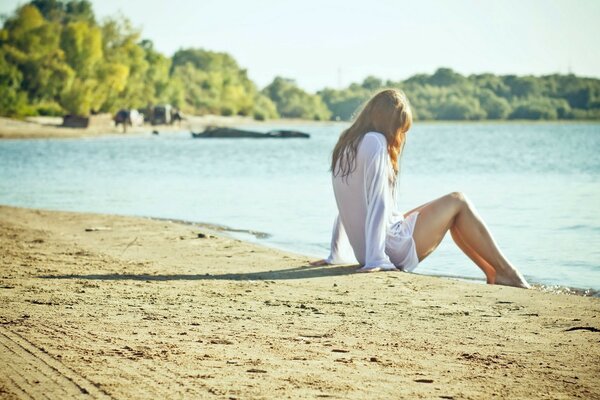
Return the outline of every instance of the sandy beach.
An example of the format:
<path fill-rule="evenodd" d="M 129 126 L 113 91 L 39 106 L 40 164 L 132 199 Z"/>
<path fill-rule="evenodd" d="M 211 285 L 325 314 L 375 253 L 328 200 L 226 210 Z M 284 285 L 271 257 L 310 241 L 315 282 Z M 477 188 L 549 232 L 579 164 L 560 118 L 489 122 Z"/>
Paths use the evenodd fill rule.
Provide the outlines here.
<path fill-rule="evenodd" d="M 144 124 L 143 126 L 127 127 L 127 131 L 123 132 L 122 126 L 80 128 L 62 127 L 62 118 L 56 117 L 29 117 L 23 120 L 0 117 L 0 139 L 49 139 L 82 138 L 112 135 L 117 136 L 126 136 L 130 134 L 151 133 L 156 130 L 159 134 L 192 130 L 197 133 L 209 126 L 258 126 L 266 124 L 304 125 L 321 124 L 331 124 L 336 122 L 329 122 L 294 119 L 258 121 L 250 117 L 233 116 L 205 115 L 203 116 L 186 116 L 186 119 L 179 124 L 167 125 L 156 125 Z"/>
<path fill-rule="evenodd" d="M 124 133 L 121 125 L 109 127 L 74 128 L 61 126 L 62 118 L 54 117 L 31 117 L 21 120 L 0 117 L 0 139 L 19 139 L 80 138 L 110 135 L 123 136 L 129 134 L 150 133 L 154 131 L 161 133 L 166 133 L 192 129 L 196 131 L 202 130 L 206 127 L 212 125 L 225 126 L 254 124 L 259 123 L 248 117 L 235 116 L 227 117 L 212 115 L 206 116 L 190 116 L 179 124 L 154 126 L 147 124 L 142 126 L 128 127 L 126 132 Z"/>
<path fill-rule="evenodd" d="M 600 299 L 484 285 L 405 273 L 355 274 L 356 266 L 310 267 L 307 258 L 235 240 L 202 226 L 140 218 L 32 210 L 2 206 L 0 210 L 0 398 L 229 398 L 428 398 L 451 399 L 512 398 L 600 398 L 600 332 Z"/>

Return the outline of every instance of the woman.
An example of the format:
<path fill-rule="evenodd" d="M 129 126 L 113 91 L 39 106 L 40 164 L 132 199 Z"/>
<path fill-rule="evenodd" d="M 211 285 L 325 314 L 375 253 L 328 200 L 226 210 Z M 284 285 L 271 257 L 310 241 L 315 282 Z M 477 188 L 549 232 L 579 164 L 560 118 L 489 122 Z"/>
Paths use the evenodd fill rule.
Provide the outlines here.
<path fill-rule="evenodd" d="M 366 272 L 396 270 L 411 271 L 436 248 L 448 230 L 458 247 L 485 273 L 487 283 L 529 288 L 528 283 L 500 251 L 488 230 L 473 206 L 463 194 L 455 192 L 420 206 L 403 215 L 396 211 L 396 181 L 399 170 L 399 161 L 412 120 L 410 106 L 404 94 L 398 90 L 388 89 L 380 92 L 368 101 L 352 125 L 342 133 L 333 151 L 331 167 L 333 186 L 339 213 L 334 225 L 329 258 L 310 263 L 314 266 L 341 263 L 349 260 L 349 248 L 362 266 L 359 272 Z"/>

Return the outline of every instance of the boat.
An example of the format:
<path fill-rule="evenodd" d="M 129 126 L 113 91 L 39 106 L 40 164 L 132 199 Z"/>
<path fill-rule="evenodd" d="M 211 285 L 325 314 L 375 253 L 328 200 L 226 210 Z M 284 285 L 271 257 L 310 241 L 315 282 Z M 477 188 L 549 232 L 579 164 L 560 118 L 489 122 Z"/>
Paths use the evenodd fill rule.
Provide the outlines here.
<path fill-rule="evenodd" d="M 255 138 L 259 139 L 272 138 L 310 138 L 310 134 L 298 131 L 290 130 L 272 130 L 265 133 L 225 127 L 208 127 L 202 132 L 191 132 L 192 138 Z"/>

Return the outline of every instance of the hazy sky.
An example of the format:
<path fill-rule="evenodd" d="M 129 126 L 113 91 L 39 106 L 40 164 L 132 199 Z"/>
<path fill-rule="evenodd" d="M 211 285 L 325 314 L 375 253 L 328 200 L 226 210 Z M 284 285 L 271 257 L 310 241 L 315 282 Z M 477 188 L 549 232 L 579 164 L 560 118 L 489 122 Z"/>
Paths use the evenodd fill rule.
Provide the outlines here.
<path fill-rule="evenodd" d="M 362 80 L 367 74 L 397 81 L 417 73 L 431 73 L 440 66 L 450 67 L 464 74 L 490 72 L 501 74 L 540 74 L 573 72 L 578 75 L 600 77 L 600 0 L 489 0 L 426 0 L 422 1 L 346 0 L 278 0 L 217 1 L 205 0 L 98 0 L 92 1 L 98 19 L 121 13 L 142 29 L 142 36 L 153 41 L 157 49 L 169 55 L 180 48 L 197 47 L 230 53 L 261 88 L 278 75 L 293 78 L 303 87 L 312 91 L 328 86 L 335 87 Z M 10 14 L 22 0 L 0 0 L 0 14 Z"/>

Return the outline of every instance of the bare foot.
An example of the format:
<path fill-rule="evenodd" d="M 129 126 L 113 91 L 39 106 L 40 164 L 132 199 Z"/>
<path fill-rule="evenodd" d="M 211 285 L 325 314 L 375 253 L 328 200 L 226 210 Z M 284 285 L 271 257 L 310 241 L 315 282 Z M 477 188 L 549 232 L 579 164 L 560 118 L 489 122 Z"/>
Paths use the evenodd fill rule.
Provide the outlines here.
<path fill-rule="evenodd" d="M 530 286 L 523 276 L 514 268 L 512 268 L 505 270 L 496 270 L 495 284 L 500 285 L 516 287 L 527 289 L 531 288 Z"/>

